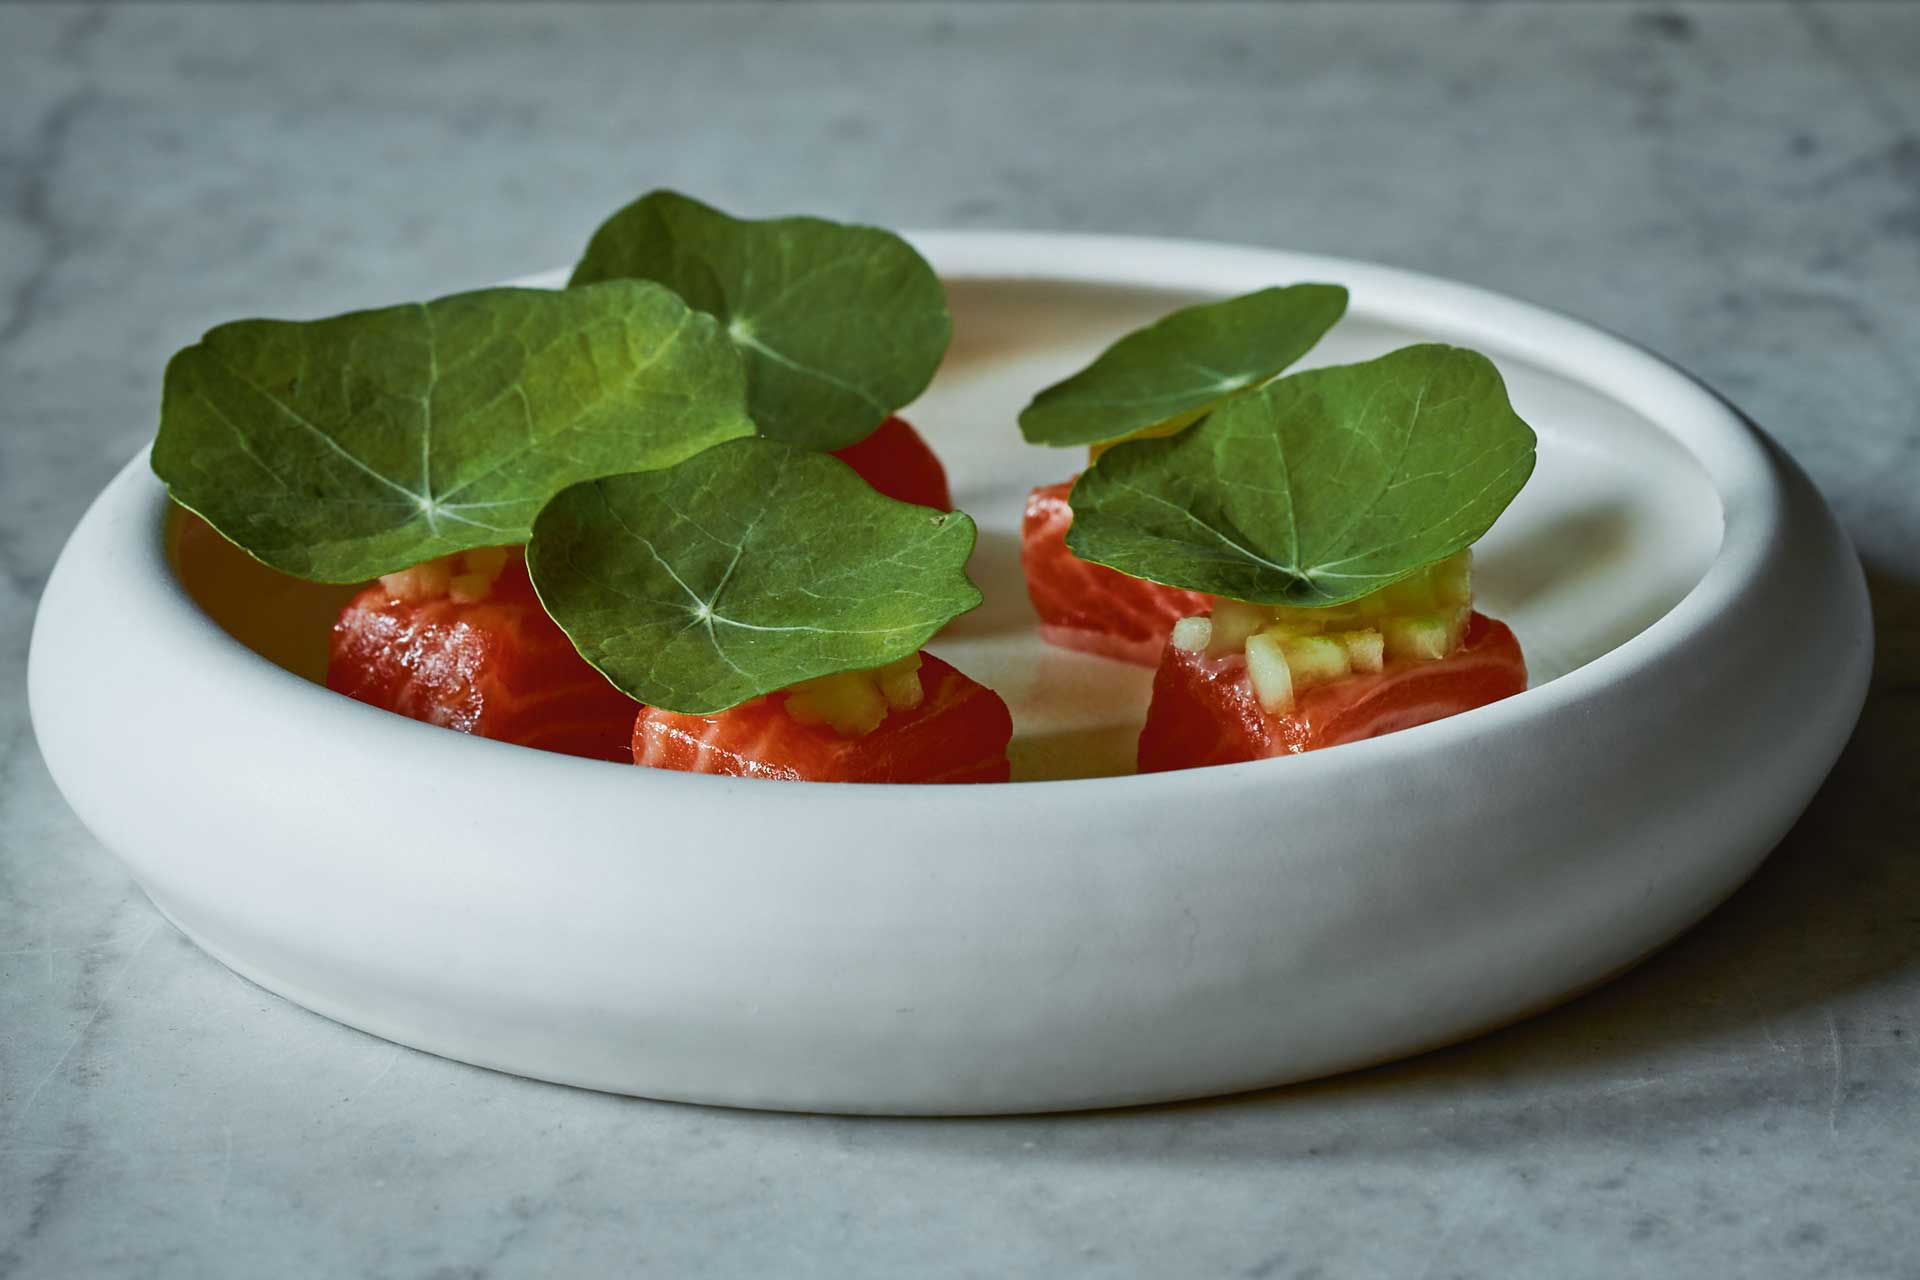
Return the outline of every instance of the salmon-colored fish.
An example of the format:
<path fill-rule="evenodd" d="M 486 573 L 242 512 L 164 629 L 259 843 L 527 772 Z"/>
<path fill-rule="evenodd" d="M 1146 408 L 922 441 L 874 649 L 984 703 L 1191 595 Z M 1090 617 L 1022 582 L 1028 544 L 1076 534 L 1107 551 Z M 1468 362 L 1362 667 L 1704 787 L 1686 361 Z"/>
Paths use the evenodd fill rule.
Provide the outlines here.
<path fill-rule="evenodd" d="M 435 561 L 388 577 L 361 592 L 346 607 L 333 627 L 327 687 L 388 711 L 471 734 L 568 754 L 615 761 L 630 761 L 630 737 L 637 704 L 582 659 L 536 598 L 519 548 L 492 548 Z"/>
<path fill-rule="evenodd" d="M 1269 715 L 1255 698 L 1243 655 L 1213 658 L 1168 644 L 1156 673 L 1148 717 L 1139 741 L 1138 768 L 1142 772 L 1171 770 L 1293 754 L 1373 737 L 1443 718 L 1517 694 L 1527 688 L 1526 668 L 1519 644 L 1506 624 L 1472 613 L 1461 646 L 1447 657 L 1429 661 L 1388 661 L 1380 672 L 1357 673 L 1300 692 L 1291 712 Z"/>
<path fill-rule="evenodd" d="M 1006 751 L 1013 727 L 1007 707 L 996 694 L 932 655 L 923 654 L 918 672 L 923 696 L 916 707 L 890 711 L 875 729 L 849 738 L 826 724 L 800 722 L 787 713 L 788 693 L 775 693 L 714 715 L 690 715 L 644 707 L 632 724 L 631 758 L 638 765 L 702 773 L 827 782 L 943 783 L 1007 781 L 1010 773 Z"/>
<path fill-rule="evenodd" d="M 853 445 L 834 452 L 833 456 L 848 464 L 880 494 L 896 500 L 946 511 L 953 509 L 943 466 L 929 445 L 903 418 L 889 417 L 871 435 Z"/>
<path fill-rule="evenodd" d="M 1149 582 L 1075 557 L 1065 543 L 1071 515 L 1068 499 L 1072 481 L 1035 488 L 1028 497 L 1022 532 L 1022 560 L 1029 596 L 1041 621 L 1041 635 L 1051 644 L 1152 667 L 1160 658 L 1174 623 L 1184 617 L 1207 613 L 1213 603 L 1209 595 Z"/>

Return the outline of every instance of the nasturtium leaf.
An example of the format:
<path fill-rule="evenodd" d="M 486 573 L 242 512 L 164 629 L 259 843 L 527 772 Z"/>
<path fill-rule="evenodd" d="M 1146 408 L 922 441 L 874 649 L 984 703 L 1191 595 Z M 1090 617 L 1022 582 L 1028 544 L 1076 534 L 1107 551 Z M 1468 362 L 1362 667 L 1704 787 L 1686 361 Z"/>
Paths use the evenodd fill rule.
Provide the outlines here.
<path fill-rule="evenodd" d="M 862 440 L 928 385 L 950 341 L 951 323 L 941 283 L 925 260 L 899 236 L 881 229 L 804 217 L 742 221 L 676 192 L 656 190 L 617 212 L 596 231 L 570 280 L 573 286 L 623 277 L 656 281 L 675 290 L 694 308 L 718 317 L 741 350 L 747 371 L 750 413 L 764 435 L 826 452 Z"/>
<path fill-rule="evenodd" d="M 688 714 L 711 714 L 812 677 L 883 665 L 912 654 L 952 618 L 977 606 L 983 598 L 964 573 L 976 534 L 969 517 L 893 501 L 876 493 L 849 467 L 828 455 L 758 437 L 727 442 L 665 470 L 595 479 L 562 491 L 540 512 L 528 548 L 528 567 L 540 599 L 584 657 L 623 690 L 644 703 Z"/>
<path fill-rule="evenodd" d="M 245 320 L 216 327 L 169 362 L 152 465 L 173 496 L 258 560 L 297 577 L 333 582 L 362 580 L 471 547 L 523 542 L 540 507 L 558 490 L 587 477 L 669 465 L 723 440 L 751 434 L 740 359 L 718 325 L 657 284 L 619 282 L 582 290 L 493 289 L 308 322 Z"/>
<path fill-rule="evenodd" d="M 1068 546 L 1077 556 L 1156 582 L 1249 602 L 1310 607 L 1337 605 L 1377 590 L 1476 542 L 1524 485 L 1534 466 L 1535 434 L 1512 410 L 1501 377 L 1490 361 L 1476 353 L 1440 344 L 1404 348 L 1374 361 L 1296 373 L 1230 401 L 1180 436 L 1123 443 L 1103 454 L 1072 488 Z"/>
<path fill-rule="evenodd" d="M 1306 353 L 1344 314 L 1349 294 L 1342 286 L 1312 283 L 1266 289 L 1222 301 L 1183 308 L 1119 339 L 1083 370 L 1037 394 L 1020 415 L 1019 426 L 1028 443 L 1057 446 L 1081 446 L 1107 443 L 1148 431 L 1167 435 L 1193 422 L 1228 397 L 1268 381 Z"/>

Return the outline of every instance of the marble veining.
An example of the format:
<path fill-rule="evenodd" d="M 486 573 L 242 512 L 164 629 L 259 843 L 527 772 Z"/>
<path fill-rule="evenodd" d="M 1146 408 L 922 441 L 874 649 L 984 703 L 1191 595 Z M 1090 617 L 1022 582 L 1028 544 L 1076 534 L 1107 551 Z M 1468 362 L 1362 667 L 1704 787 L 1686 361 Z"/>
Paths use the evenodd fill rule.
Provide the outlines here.
<path fill-rule="evenodd" d="M 544 1274 L 1379 1277 L 1583 1276 L 1914 1277 L 1920 1197 L 1920 814 L 1912 766 L 1920 703 L 1920 6 L 1755 4 L 753 7 L 0 7 L 0 1020 L 0 1277 L 340 1275 L 443 1278 Z M 1880 628 L 1876 689 L 1855 739 L 1806 817 L 1749 887 L 1692 933 L 1624 979 L 1552 1014 L 1429 1057 L 1307 1087 L 1187 1106 L 1030 1120 L 860 1121 L 652 1104 L 524 1082 L 424 1056 L 324 1022 L 234 977 L 179 937 L 64 808 L 33 747 L 21 690 L 32 607 L 60 544 L 90 497 L 151 431 L 163 361 L 210 324 L 241 314 L 315 314 L 475 285 L 568 261 L 603 213 L 649 185 L 676 185 L 742 211 L 820 210 L 894 225 L 1054 227 L 1202 236 L 1364 256 L 1487 284 L 1598 320 L 1700 371 L 1778 437 L 1830 495 L 1867 562 Z"/>

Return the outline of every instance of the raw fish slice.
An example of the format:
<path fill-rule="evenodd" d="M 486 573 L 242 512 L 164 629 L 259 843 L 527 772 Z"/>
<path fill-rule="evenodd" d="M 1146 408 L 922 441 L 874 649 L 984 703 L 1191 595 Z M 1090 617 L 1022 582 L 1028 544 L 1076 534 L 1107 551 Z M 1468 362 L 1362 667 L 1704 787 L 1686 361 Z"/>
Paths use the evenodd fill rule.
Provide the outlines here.
<path fill-rule="evenodd" d="M 1075 557 L 1064 541 L 1072 518 L 1068 500 L 1072 481 L 1037 488 L 1029 494 L 1022 532 L 1022 560 L 1029 596 L 1041 620 L 1041 635 L 1050 643 L 1148 667 L 1158 662 L 1174 623 L 1183 617 L 1207 613 L 1213 598 L 1204 594 L 1149 582 Z"/>
<path fill-rule="evenodd" d="M 876 491 L 891 499 L 946 511 L 952 507 L 946 475 L 938 457 L 912 426 L 899 417 L 890 417 L 866 439 L 834 452 L 833 456 L 852 466 Z"/>
<path fill-rule="evenodd" d="M 1012 732 L 1010 713 L 997 695 L 932 655 L 922 654 L 919 674 L 924 697 L 913 709 L 891 711 L 874 730 L 848 738 L 826 724 L 800 722 L 787 713 L 785 692 L 770 695 L 714 715 L 688 715 L 644 707 L 632 724 L 631 759 L 644 766 L 714 774 L 828 782 L 945 783 L 1007 781 L 1010 771 L 1005 751 Z"/>
<path fill-rule="evenodd" d="M 1140 738 L 1138 761 L 1140 772 L 1171 770 L 1293 754 L 1362 739 L 1433 721 L 1517 694 L 1526 688 L 1526 668 L 1518 643 L 1508 626 L 1477 613 L 1471 615 L 1462 647 L 1447 657 L 1431 661 L 1390 660 L 1379 673 L 1353 674 L 1300 692 L 1290 713 L 1269 715 L 1254 697 L 1243 655 L 1216 658 L 1168 644 L 1156 673 L 1148 717 Z"/>
<path fill-rule="evenodd" d="M 333 628 L 327 678 L 328 688 L 401 715 L 488 738 L 590 758 L 627 762 L 636 704 L 583 660 L 563 632 L 544 612 L 533 590 L 519 549 L 500 548 L 448 560 L 478 557 L 502 563 L 493 580 L 452 572 L 463 565 L 435 562 L 390 577 L 364 590 L 347 605 Z"/>

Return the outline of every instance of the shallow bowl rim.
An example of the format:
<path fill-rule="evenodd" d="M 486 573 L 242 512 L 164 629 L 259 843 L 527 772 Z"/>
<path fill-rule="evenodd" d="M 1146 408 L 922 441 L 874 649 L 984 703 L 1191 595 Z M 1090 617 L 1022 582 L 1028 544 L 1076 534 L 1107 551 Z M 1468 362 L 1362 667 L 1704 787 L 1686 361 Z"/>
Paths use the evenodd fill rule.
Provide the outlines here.
<path fill-rule="evenodd" d="M 1704 573 L 1683 597 L 1638 633 L 1573 670 L 1498 703 L 1396 733 L 1290 758 L 1286 775 L 1300 784 L 1331 768 L 1375 770 L 1399 754 L 1454 749 L 1477 736 L 1592 708 L 1622 683 L 1658 679 L 1668 660 L 1733 604 L 1781 550 L 1784 507 L 1765 436 L 1738 409 L 1699 379 L 1637 343 L 1567 314 L 1488 289 L 1386 264 L 1330 255 L 1196 240 L 1053 231 L 939 230 L 904 233 L 949 283 L 1017 283 L 1121 287 L 1229 294 L 1272 283 L 1321 278 L 1346 284 L 1352 296 L 1347 315 L 1445 332 L 1449 341 L 1485 343 L 1623 404 L 1677 444 L 1702 467 L 1721 503 L 1722 539 Z M 146 469 L 146 445 L 99 499 L 141 503 L 146 515 L 128 524 L 147 531 L 144 550 L 171 633 L 206 661 L 262 665 L 295 716 L 348 701 L 246 647 L 206 615 L 178 581 L 164 549 L 164 522 L 170 507 L 163 484 Z M 974 784 L 961 790 L 924 784 L 847 783 L 843 788 L 917 792 L 962 790 L 985 796 L 1004 788 L 1178 788 L 1198 775 L 1273 785 L 1281 780 L 1264 760 L 1161 773 Z M 439 741 L 442 749 L 535 756 L 566 769 L 632 769 L 625 764 L 560 756 L 459 734 L 353 703 L 369 731 L 400 731 Z M 705 775 L 646 769 L 648 787 L 704 788 L 726 780 Z M 546 288 L 562 281 L 564 270 L 516 277 L 509 285 Z M 127 493 L 115 494 L 136 470 Z"/>

